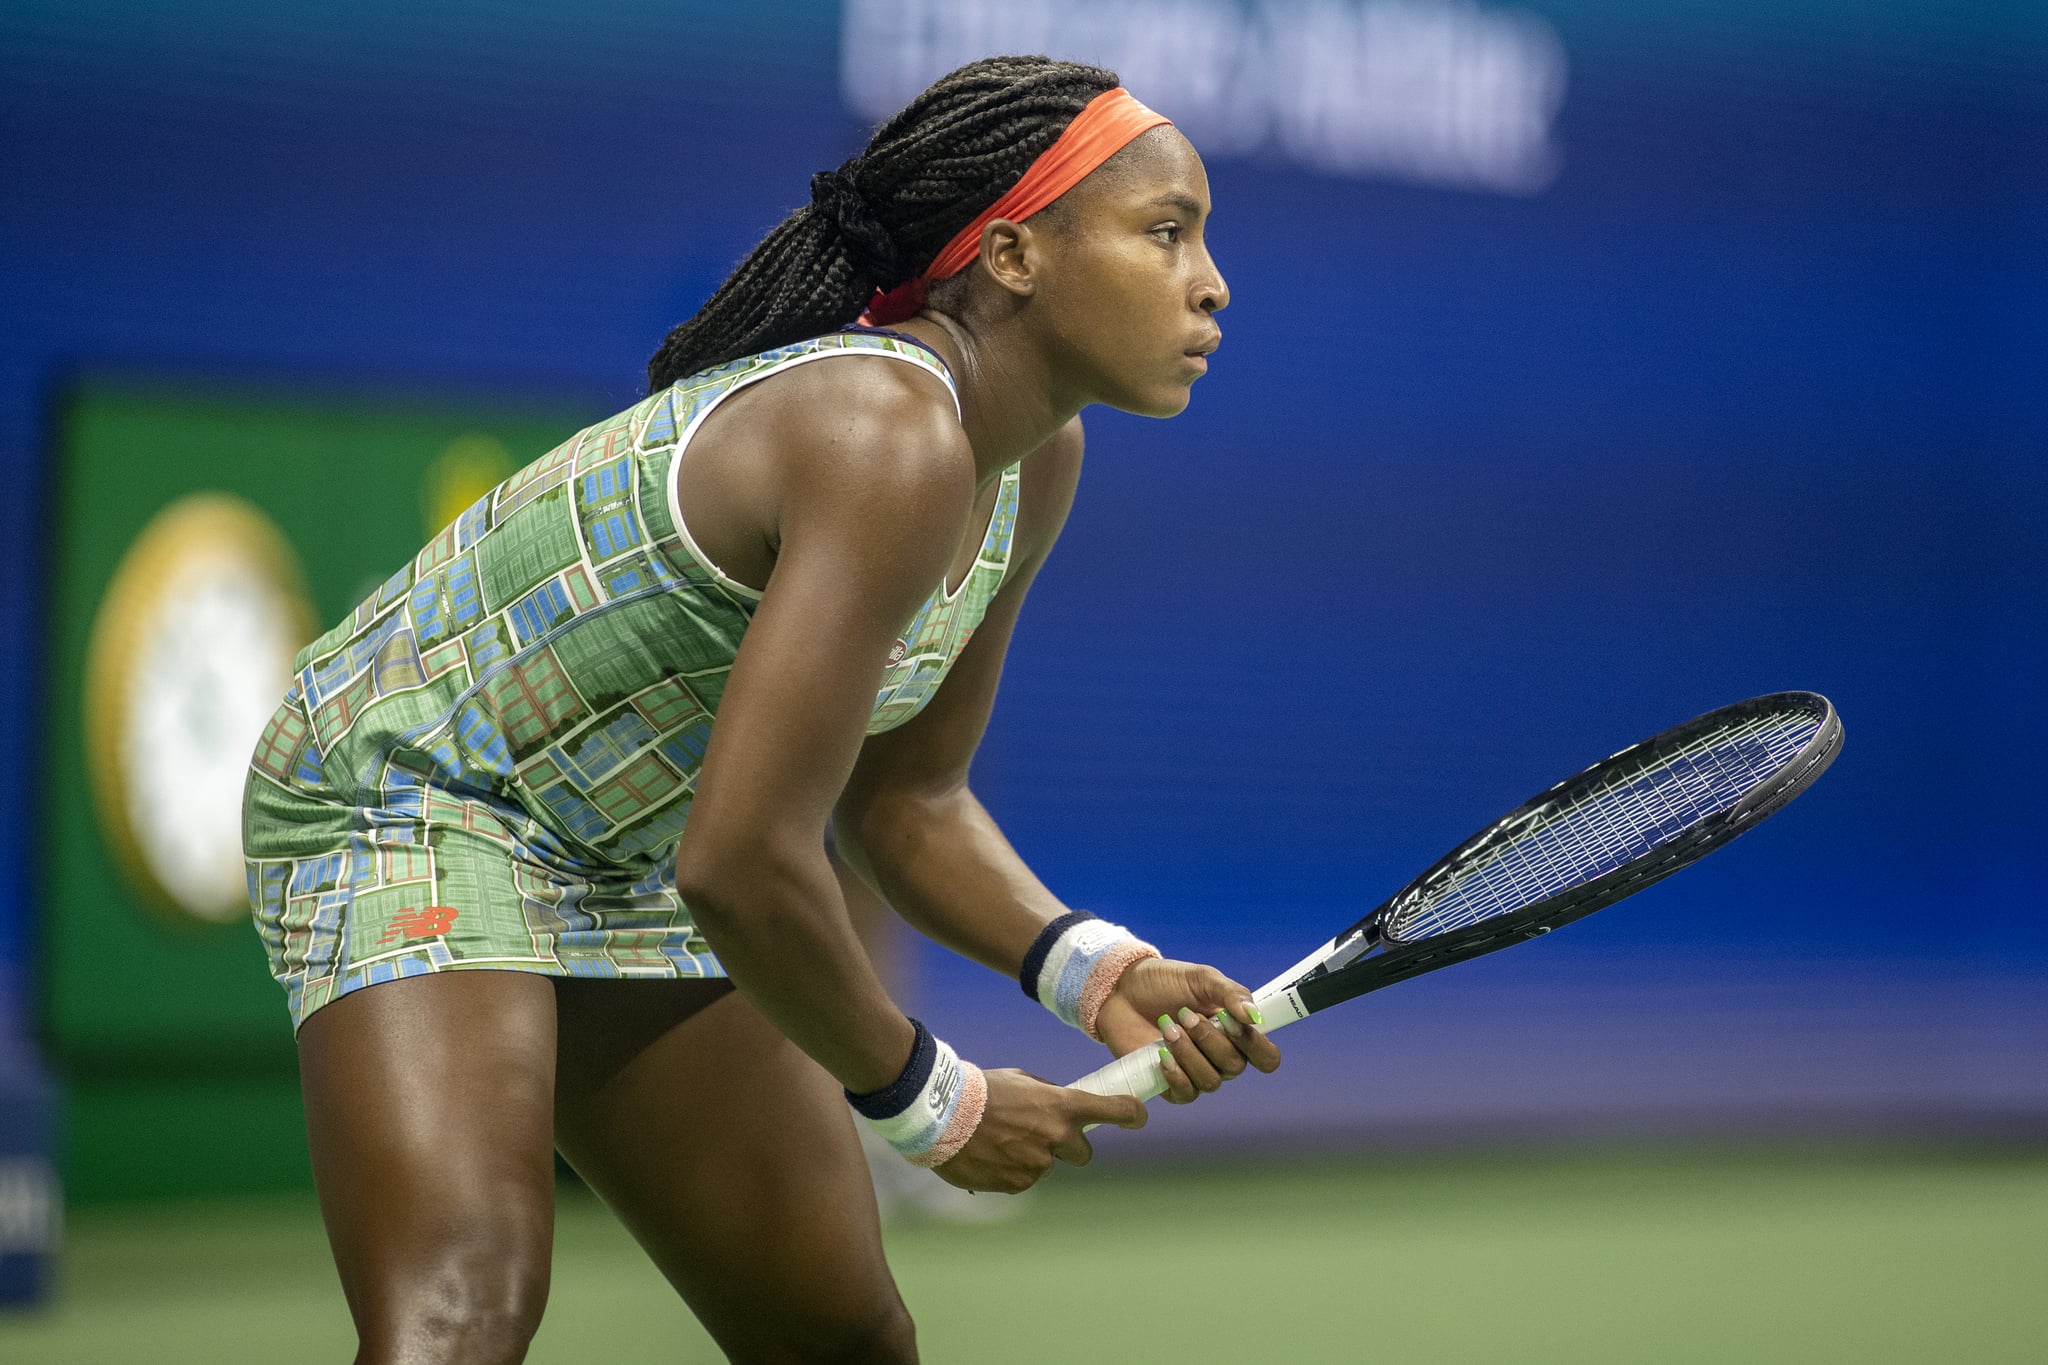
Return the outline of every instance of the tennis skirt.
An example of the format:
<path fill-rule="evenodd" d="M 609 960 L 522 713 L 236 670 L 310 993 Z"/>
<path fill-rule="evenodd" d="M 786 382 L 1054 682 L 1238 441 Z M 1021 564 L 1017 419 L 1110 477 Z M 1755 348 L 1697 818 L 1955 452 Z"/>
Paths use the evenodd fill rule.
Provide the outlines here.
<path fill-rule="evenodd" d="M 718 978 L 726 975 L 673 886 L 673 860 L 664 856 L 627 869 L 577 862 L 518 806 L 445 790 L 426 780 L 382 791 L 383 807 L 352 806 L 313 790 L 252 774 L 244 800 L 244 843 L 250 903 L 272 973 L 284 988 L 295 1030 L 320 1007 L 355 990 L 382 982 L 451 970 L 490 969 L 584 978 Z"/>

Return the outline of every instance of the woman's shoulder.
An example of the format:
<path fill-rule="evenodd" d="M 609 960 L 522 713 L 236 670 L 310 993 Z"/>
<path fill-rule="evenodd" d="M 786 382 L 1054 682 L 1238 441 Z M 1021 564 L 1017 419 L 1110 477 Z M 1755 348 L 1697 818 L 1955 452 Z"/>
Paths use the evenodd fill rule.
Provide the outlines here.
<path fill-rule="evenodd" d="M 778 524 L 794 500 L 820 494 L 866 505 L 872 498 L 953 499 L 972 489 L 974 459 L 944 372 L 931 364 L 904 363 L 890 350 L 868 346 L 791 348 L 769 374 L 728 394 L 706 418 L 685 462 L 700 481 L 697 503 L 709 496 L 747 506 L 752 519 L 767 526 Z M 725 485 L 723 495 L 705 484 Z"/>
<path fill-rule="evenodd" d="M 896 417 L 911 417 L 930 407 L 958 426 L 959 404 L 948 369 L 935 353 L 915 340 L 890 334 L 856 331 L 830 334 L 763 356 L 773 368 L 774 386 L 790 404 L 844 404 L 849 415 L 873 411 Z"/>
<path fill-rule="evenodd" d="M 906 363 L 900 352 L 861 346 L 818 349 L 803 358 L 827 363 L 794 363 L 774 373 L 773 381 L 736 395 L 728 407 L 760 436 L 802 463 L 856 456 L 879 477 L 953 466 L 963 455 L 972 460 L 953 389 L 941 369 L 929 363 Z"/>

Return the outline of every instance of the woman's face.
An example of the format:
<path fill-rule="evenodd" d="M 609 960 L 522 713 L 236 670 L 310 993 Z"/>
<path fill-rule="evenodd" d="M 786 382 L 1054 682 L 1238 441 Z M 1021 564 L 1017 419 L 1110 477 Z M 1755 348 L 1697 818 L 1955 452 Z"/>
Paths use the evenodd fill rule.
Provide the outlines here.
<path fill-rule="evenodd" d="M 1044 226 L 1050 239 L 1039 290 L 1040 318 L 1049 328 L 1057 365 L 1091 400 L 1143 415 L 1165 417 L 1182 412 L 1221 335 L 1213 315 L 1228 304 L 1228 288 L 1210 256 L 1204 235 L 1210 208 L 1209 187 L 1201 161 L 1184 136 L 1164 125 L 1136 139 L 1059 200 Z"/>

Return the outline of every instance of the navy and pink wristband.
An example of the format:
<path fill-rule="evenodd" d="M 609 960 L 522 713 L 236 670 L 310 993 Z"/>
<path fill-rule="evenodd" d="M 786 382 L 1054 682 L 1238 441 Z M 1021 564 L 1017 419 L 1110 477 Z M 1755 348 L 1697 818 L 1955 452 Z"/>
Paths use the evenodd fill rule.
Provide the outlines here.
<path fill-rule="evenodd" d="M 981 1121 L 986 1103 L 986 1084 L 980 1069 L 958 1057 L 951 1047 L 934 1037 L 919 1020 L 910 1019 L 915 1031 L 913 1049 L 902 1073 L 891 1085 L 866 1094 L 845 1093 L 848 1100 L 902 1156 L 915 1165 L 934 1168 L 952 1157 L 963 1147 Z"/>
<path fill-rule="evenodd" d="M 1096 1028 L 1099 1013 L 1125 971 L 1138 960 L 1160 957 L 1159 951 L 1119 926 L 1077 909 L 1050 921 L 1034 940 L 1020 967 L 1019 982 L 1025 994 L 1037 1000 L 1062 1020 L 1100 1041 Z"/>

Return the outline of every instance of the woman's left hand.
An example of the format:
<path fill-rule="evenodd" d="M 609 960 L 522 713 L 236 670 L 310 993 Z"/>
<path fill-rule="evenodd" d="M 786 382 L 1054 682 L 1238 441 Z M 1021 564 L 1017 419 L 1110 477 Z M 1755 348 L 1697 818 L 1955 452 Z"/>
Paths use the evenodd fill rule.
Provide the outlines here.
<path fill-rule="evenodd" d="M 1162 1038 L 1172 1060 L 1164 1065 L 1168 1102 L 1187 1103 L 1243 1072 L 1248 1063 L 1262 1072 L 1273 1072 L 1280 1062 L 1278 1049 L 1253 1022 L 1250 991 L 1211 967 L 1181 961 L 1146 958 L 1127 968 L 1097 1017 L 1097 1033 L 1118 1057 L 1144 1046 L 1160 1047 Z M 1214 1014 L 1226 1010 L 1238 1024 L 1240 1036 L 1232 1037 L 1214 1022 Z"/>

